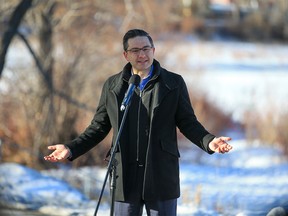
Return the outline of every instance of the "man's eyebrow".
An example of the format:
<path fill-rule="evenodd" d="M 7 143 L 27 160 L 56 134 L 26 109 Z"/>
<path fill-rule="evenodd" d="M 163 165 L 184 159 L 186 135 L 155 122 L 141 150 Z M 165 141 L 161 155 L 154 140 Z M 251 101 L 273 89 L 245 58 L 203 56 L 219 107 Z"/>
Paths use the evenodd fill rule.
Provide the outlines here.
<path fill-rule="evenodd" d="M 145 46 L 141 47 L 143 48 L 134 47 L 129 50 L 134 49 L 141 49 L 149 47 L 149 48 L 153 46 L 147 45 Z"/>

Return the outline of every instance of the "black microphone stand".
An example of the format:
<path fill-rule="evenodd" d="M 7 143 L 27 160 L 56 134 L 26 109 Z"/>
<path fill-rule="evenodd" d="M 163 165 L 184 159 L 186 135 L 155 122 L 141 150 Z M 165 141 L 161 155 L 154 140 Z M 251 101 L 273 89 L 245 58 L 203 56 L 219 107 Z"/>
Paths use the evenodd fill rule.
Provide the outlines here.
<path fill-rule="evenodd" d="M 94 216 L 96 216 L 98 211 L 103 194 L 105 187 L 109 174 L 110 172 L 111 174 L 111 181 L 110 185 L 111 193 L 111 201 L 110 216 L 113 216 L 114 212 L 115 191 L 116 187 L 116 170 L 117 162 L 115 159 L 115 155 L 118 148 L 119 142 L 127 115 L 129 107 L 130 107 L 130 103 L 129 102 L 125 108 L 125 109 L 121 123 L 119 129 L 115 142 L 115 143 L 112 148 L 110 154 L 111 155 L 110 158 L 108 165 L 106 174 L 102 188 L 97 205 L 96 210 L 95 208 Z"/>

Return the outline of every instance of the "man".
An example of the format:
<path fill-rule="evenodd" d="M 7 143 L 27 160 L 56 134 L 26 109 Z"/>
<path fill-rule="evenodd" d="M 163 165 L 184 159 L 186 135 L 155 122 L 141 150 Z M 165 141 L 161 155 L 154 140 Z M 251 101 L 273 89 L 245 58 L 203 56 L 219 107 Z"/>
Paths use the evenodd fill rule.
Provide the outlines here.
<path fill-rule="evenodd" d="M 179 155 L 176 130 L 177 126 L 188 139 L 202 149 L 210 154 L 215 152 L 222 153 L 229 152 L 233 147 L 226 142 L 232 139 L 228 137 L 216 137 L 208 132 L 197 120 L 190 102 L 186 84 L 180 75 L 170 72 L 160 66 L 159 62 L 154 59 L 155 48 L 152 39 L 147 32 L 139 29 L 134 29 L 127 32 L 123 38 L 124 57 L 128 62 L 121 72 L 109 78 L 104 85 L 97 110 L 91 123 L 79 137 L 69 143 L 51 146 L 47 148 L 54 151 L 44 159 L 54 162 L 68 159 L 73 160 L 86 152 L 103 140 L 112 127 L 114 133 L 113 140 L 114 144 L 123 115 L 119 108 L 128 87 L 128 81 L 132 74 L 138 74 L 141 78 L 140 86 L 136 89 L 131 101 L 127 117 L 119 142 L 119 149 L 115 156 L 118 163 L 117 168 L 115 203 L 115 214 L 121 216 L 141 216 L 144 204 L 148 215 L 159 215 L 176 216 L 177 199 L 180 195 L 179 172 Z"/>

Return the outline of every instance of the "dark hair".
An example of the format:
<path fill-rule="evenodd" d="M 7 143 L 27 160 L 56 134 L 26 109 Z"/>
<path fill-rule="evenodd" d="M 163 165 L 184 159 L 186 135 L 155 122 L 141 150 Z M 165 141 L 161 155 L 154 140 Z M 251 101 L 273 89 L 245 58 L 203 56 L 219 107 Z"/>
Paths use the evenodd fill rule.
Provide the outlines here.
<path fill-rule="evenodd" d="M 150 43 L 153 48 L 154 46 L 154 44 L 152 39 L 150 35 L 145 31 L 141 29 L 132 29 L 130 30 L 124 35 L 123 40 L 123 48 L 126 52 L 128 48 L 128 40 L 132 38 L 134 38 L 138 36 L 146 36 L 149 40 Z"/>

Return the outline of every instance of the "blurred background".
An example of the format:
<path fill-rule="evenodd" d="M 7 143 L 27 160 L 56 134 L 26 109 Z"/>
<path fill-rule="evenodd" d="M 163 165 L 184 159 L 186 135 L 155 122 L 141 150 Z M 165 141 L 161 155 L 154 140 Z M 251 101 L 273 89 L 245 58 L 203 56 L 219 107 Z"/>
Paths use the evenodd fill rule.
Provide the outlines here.
<path fill-rule="evenodd" d="M 105 0 L 46 0 L 2 0 L 0 6 L 0 163 L 0 189 L 1 205 L 8 209 L 7 215 L 17 215 L 11 209 L 22 209 L 39 212 L 40 208 L 49 215 L 54 206 L 60 205 L 72 209 L 71 203 L 62 204 L 65 196 L 76 188 L 79 192 L 79 203 L 97 199 L 106 165 L 103 160 L 111 144 L 111 133 L 102 143 L 86 154 L 71 163 L 47 163 L 42 157 L 48 153 L 47 146 L 52 144 L 63 143 L 76 137 L 85 129 L 90 122 L 97 106 L 103 83 L 110 76 L 121 70 L 126 62 L 122 55 L 122 37 L 130 28 L 141 28 L 149 32 L 154 40 L 156 49 L 155 57 L 164 68 L 182 75 L 187 83 L 192 103 L 198 118 L 208 130 L 217 135 L 231 136 L 233 140 L 234 152 L 227 156 L 207 156 L 192 146 L 179 132 L 179 145 L 181 153 L 182 187 L 192 193 L 184 193 L 179 203 L 179 215 L 241 215 L 265 215 L 274 207 L 288 208 L 288 177 L 288 86 L 288 0 L 125 0 L 121 1 Z M 52 194 L 51 178 L 61 179 L 74 189 L 66 188 L 63 197 L 54 204 L 47 196 L 53 196 L 42 188 L 50 181 L 50 188 L 45 186 Z M 22 179 L 25 172 L 28 180 L 46 176 L 41 183 L 41 193 L 35 191 L 36 184 L 25 186 L 19 191 L 19 183 L 28 183 Z M 213 179 L 217 179 L 218 191 L 212 189 Z M 83 207 L 77 206 L 78 215 L 85 214 Z M 73 213 L 65 209 L 62 215 L 68 215 Z M 234 185 L 235 192 L 224 184 Z M 59 188 L 52 193 L 59 194 Z M 49 210 L 42 209 L 49 204 Z M 40 197 L 43 202 L 36 201 Z M 17 181 L 12 183 L 11 178 Z"/>

